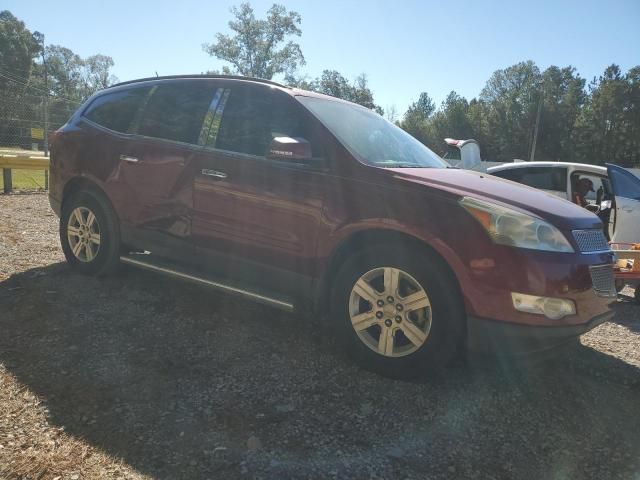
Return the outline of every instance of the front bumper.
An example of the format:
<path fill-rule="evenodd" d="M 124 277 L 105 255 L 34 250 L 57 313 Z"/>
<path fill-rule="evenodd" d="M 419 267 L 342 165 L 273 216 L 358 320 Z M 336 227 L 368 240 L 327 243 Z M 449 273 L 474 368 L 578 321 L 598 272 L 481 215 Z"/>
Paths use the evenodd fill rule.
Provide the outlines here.
<path fill-rule="evenodd" d="M 503 322 L 476 317 L 468 317 L 467 326 L 467 345 L 470 351 L 485 353 L 494 353 L 499 352 L 517 355 L 527 355 L 542 352 L 559 346 L 587 332 L 613 317 L 614 311 L 608 311 L 595 316 L 585 323 L 574 325 L 544 326 L 535 326 Z"/>

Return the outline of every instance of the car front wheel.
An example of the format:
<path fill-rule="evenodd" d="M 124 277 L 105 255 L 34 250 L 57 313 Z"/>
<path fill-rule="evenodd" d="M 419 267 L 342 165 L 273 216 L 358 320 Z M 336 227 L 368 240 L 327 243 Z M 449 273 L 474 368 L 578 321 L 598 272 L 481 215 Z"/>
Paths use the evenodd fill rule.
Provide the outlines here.
<path fill-rule="evenodd" d="M 334 307 L 332 316 L 346 341 L 348 349 L 361 366 L 387 376 L 398 378 L 408 378 L 439 369 L 451 360 L 459 347 L 464 324 L 464 311 L 457 287 L 441 260 L 432 255 L 395 248 L 375 247 L 359 254 L 348 260 L 338 273 L 335 284 L 332 303 Z"/>

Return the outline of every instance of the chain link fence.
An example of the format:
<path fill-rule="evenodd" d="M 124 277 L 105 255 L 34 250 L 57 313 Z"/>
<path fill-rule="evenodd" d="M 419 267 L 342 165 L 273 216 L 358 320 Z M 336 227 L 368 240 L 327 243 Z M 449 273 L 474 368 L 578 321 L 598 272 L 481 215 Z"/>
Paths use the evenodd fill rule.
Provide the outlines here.
<path fill-rule="evenodd" d="M 46 94 L 37 88 L 25 85 L 19 87 L 0 91 L 0 156 L 25 155 L 43 155 L 45 151 L 47 134 L 61 127 L 70 117 L 79 106 L 81 102 Z M 0 191 L 8 191 L 12 189 L 23 190 L 31 190 L 44 189 L 48 186 L 45 171 L 18 169 L 5 169 L 0 177 Z"/>
<path fill-rule="evenodd" d="M 26 87 L 21 91 L 17 90 L 0 92 L 0 148 L 16 148 L 30 150 L 44 150 L 44 130 L 53 131 L 62 126 L 79 106 L 80 102 L 54 96 L 48 96 L 36 90 Z"/>

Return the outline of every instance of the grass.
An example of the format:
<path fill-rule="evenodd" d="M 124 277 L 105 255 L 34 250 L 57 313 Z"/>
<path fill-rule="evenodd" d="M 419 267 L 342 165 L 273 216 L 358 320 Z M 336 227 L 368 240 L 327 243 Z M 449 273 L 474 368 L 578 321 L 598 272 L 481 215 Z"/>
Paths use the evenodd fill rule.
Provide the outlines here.
<path fill-rule="evenodd" d="M 12 169 L 12 181 L 13 189 L 18 190 L 25 190 L 44 189 L 45 184 L 44 177 L 44 171 L 38 170 L 32 170 Z M 11 154 L 42 155 L 41 151 L 26 150 L 18 147 L 2 146 L 0 144 L 0 154 L 4 153 Z M 4 188 L 4 184 L 2 172 L 0 170 L 0 192 L 2 192 Z"/>
<path fill-rule="evenodd" d="M 12 169 L 12 184 L 14 190 L 30 190 L 42 188 L 43 189 L 45 185 L 45 178 L 44 171 L 38 170 L 32 170 Z M 4 188 L 4 184 L 3 175 L 0 175 L 0 193 Z"/>

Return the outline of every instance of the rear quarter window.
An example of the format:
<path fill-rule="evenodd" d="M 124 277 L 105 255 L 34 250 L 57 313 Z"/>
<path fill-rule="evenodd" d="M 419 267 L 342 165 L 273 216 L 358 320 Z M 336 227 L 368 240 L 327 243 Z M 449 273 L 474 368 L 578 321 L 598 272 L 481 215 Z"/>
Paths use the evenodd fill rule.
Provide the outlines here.
<path fill-rule="evenodd" d="M 83 115 L 88 119 L 102 126 L 115 131 L 123 133 L 129 133 L 133 120 L 143 103 L 149 91 L 149 87 L 141 87 L 117 91 L 112 93 L 108 93 L 101 95 L 94 100 L 85 111 Z"/>

